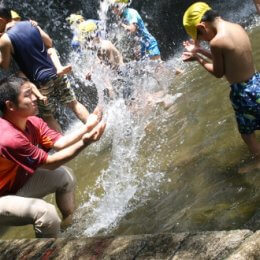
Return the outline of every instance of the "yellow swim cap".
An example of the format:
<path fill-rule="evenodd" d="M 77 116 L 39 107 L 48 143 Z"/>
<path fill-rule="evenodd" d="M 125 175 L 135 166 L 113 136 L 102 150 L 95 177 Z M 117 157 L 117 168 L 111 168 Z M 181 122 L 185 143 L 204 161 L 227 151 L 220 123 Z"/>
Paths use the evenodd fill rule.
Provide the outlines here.
<path fill-rule="evenodd" d="M 193 4 L 186 10 L 186 11 L 183 17 L 183 25 L 187 33 L 195 40 L 197 39 L 197 30 L 196 26 L 200 23 L 202 18 L 206 11 L 211 10 L 211 7 L 207 4 L 203 2 L 197 2 Z"/>
<path fill-rule="evenodd" d="M 80 33 L 92 33 L 96 31 L 97 30 L 97 26 L 95 22 L 91 21 L 87 21 L 89 20 L 85 21 L 79 24 L 78 29 Z"/>
<path fill-rule="evenodd" d="M 65 19 L 71 24 L 84 21 L 84 17 L 82 15 L 76 14 L 71 14 L 70 16 Z"/>
<path fill-rule="evenodd" d="M 79 41 L 82 42 L 90 40 L 96 36 L 96 32 L 98 28 L 95 22 L 90 20 L 86 20 L 88 21 L 81 22 L 78 27 L 78 31 Z"/>
<path fill-rule="evenodd" d="M 12 19 L 21 19 L 20 15 L 16 12 L 13 10 L 11 10 L 11 15 Z"/>

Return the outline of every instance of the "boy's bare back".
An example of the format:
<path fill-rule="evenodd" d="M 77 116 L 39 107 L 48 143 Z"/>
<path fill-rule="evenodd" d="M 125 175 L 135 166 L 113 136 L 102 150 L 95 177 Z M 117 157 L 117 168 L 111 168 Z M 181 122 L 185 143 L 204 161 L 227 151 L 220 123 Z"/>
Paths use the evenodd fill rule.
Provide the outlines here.
<path fill-rule="evenodd" d="M 253 61 L 251 44 L 248 36 L 246 32 L 240 25 L 228 22 L 221 19 L 221 21 L 218 25 L 217 32 L 216 36 L 210 41 L 210 48 L 219 48 L 222 56 L 224 69 L 224 74 L 227 79 L 231 84 L 246 81 L 251 78 L 255 71 Z M 214 59 L 218 60 L 218 57 L 213 57 L 213 62 Z"/>

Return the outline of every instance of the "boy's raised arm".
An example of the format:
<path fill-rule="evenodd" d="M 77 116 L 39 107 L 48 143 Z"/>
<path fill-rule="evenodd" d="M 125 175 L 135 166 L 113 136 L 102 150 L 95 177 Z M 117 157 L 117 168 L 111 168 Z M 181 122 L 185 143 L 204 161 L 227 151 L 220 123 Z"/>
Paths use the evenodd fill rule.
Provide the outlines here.
<path fill-rule="evenodd" d="M 11 43 L 7 35 L 5 33 L 0 39 L 0 50 L 1 54 L 0 59 L 0 67 L 4 69 L 8 69 L 11 61 Z"/>

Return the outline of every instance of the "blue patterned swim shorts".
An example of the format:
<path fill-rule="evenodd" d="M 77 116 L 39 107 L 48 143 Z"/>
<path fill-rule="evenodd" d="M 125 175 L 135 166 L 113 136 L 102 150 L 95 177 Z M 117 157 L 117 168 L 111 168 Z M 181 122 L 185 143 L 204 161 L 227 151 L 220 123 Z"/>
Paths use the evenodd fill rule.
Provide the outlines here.
<path fill-rule="evenodd" d="M 245 82 L 237 83 L 231 85 L 230 99 L 233 107 L 235 111 L 236 118 L 240 134 L 252 134 L 256 130 L 260 130 L 260 73 L 255 73 L 251 79 Z"/>

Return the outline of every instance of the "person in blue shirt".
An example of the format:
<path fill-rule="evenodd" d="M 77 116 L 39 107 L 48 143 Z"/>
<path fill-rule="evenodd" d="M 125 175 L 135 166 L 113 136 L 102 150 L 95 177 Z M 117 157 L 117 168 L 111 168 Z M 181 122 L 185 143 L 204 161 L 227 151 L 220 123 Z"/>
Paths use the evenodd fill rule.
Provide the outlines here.
<path fill-rule="evenodd" d="M 131 33 L 135 33 L 140 39 L 141 49 L 141 58 L 148 57 L 153 60 L 156 60 L 161 59 L 160 52 L 156 39 L 150 34 L 138 12 L 134 9 L 128 7 L 129 1 L 127 0 L 114 0 L 114 4 L 112 5 L 112 9 L 115 14 L 122 18 L 122 24 L 123 28 Z"/>

